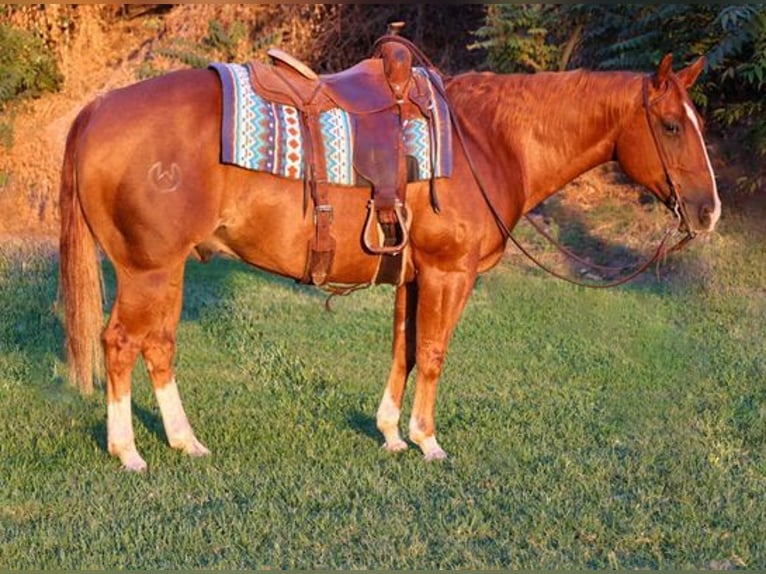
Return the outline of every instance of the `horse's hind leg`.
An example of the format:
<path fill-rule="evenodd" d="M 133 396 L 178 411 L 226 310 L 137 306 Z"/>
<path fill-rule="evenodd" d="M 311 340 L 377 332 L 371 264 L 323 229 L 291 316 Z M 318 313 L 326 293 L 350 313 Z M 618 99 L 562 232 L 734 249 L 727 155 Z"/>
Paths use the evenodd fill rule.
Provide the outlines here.
<path fill-rule="evenodd" d="M 177 268 L 169 270 L 118 272 L 118 294 L 108 325 L 103 335 L 107 372 L 108 425 L 107 429 L 109 453 L 120 458 L 124 468 L 135 471 L 144 471 L 147 465 L 136 450 L 131 415 L 131 372 L 139 353 L 143 353 L 160 407 L 170 445 L 194 454 L 204 454 L 208 451 L 195 438 L 182 407 L 172 371 L 172 362 L 175 349 L 175 333 L 180 315 L 182 296 L 183 262 Z"/>
<path fill-rule="evenodd" d="M 128 281 L 122 281 L 106 328 L 102 336 L 105 353 L 107 388 L 107 447 L 110 454 L 119 458 L 124 468 L 133 471 L 144 471 L 147 465 L 136 449 L 132 422 L 131 405 L 131 373 L 139 353 L 142 336 L 140 322 L 135 319 L 135 314 L 130 303 L 132 288 L 122 285 Z"/>
<path fill-rule="evenodd" d="M 179 449 L 192 456 L 201 456 L 209 454 L 208 450 L 196 437 L 191 427 L 182 404 L 173 370 L 173 362 L 176 344 L 176 332 L 181 313 L 183 276 L 184 266 L 182 262 L 177 270 L 166 273 L 157 272 L 155 279 L 164 285 L 149 327 L 141 348 L 145 364 L 149 373 L 160 410 L 168 442 L 172 448 Z"/>
<path fill-rule="evenodd" d="M 417 286 L 414 282 L 397 287 L 394 314 L 393 337 L 393 361 L 385 390 L 376 416 L 377 426 L 383 435 L 385 440 L 384 446 L 388 451 L 394 452 L 406 449 L 407 445 L 400 435 L 399 426 L 402 401 L 407 379 L 415 364 L 415 313 L 417 305 Z"/>

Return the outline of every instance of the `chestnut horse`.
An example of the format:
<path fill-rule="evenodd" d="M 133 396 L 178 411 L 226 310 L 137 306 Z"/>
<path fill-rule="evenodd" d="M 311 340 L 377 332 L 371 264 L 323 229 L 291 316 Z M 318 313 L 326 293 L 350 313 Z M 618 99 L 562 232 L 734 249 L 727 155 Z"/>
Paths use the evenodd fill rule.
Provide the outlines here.
<path fill-rule="evenodd" d="M 108 451 L 127 469 L 139 471 L 147 467 L 135 446 L 131 410 L 131 371 L 140 353 L 148 370 L 170 445 L 195 457 L 209 453 L 191 429 L 180 399 L 173 362 L 181 308 L 185 261 L 191 254 L 223 253 L 284 277 L 300 279 L 306 270 L 307 246 L 314 229 L 310 210 L 305 214 L 303 182 L 224 165 L 219 161 L 222 95 L 218 76 L 211 70 L 182 70 L 108 93 L 87 105 L 74 122 L 67 140 L 61 181 L 61 290 L 65 311 L 70 376 L 87 393 L 102 372 L 101 344 L 105 353 Z M 702 122 L 687 93 L 703 68 L 702 59 L 674 74 L 668 54 L 653 74 L 575 71 L 526 75 L 464 73 L 445 82 L 450 109 L 462 135 L 456 140 L 453 176 L 438 181 L 439 213 L 431 207 L 429 183 L 409 183 L 406 202 L 410 242 L 405 258 L 405 279 L 395 294 L 392 364 L 376 422 L 389 452 L 407 448 L 399 430 L 403 392 L 410 372 L 418 366 L 408 435 L 428 460 L 446 457 L 436 438 L 434 418 L 437 387 L 450 339 L 479 273 L 495 267 L 505 253 L 507 234 L 519 218 L 580 174 L 606 161 L 617 160 L 625 172 L 666 204 L 675 195 L 689 231 L 713 231 L 721 210 L 715 180 L 702 135 Z M 361 240 L 369 188 L 330 188 L 337 248 L 329 281 L 344 284 L 364 284 L 372 279 L 379 258 L 365 252 Z M 117 283 L 115 302 L 104 330 L 98 246 L 114 265 Z"/>

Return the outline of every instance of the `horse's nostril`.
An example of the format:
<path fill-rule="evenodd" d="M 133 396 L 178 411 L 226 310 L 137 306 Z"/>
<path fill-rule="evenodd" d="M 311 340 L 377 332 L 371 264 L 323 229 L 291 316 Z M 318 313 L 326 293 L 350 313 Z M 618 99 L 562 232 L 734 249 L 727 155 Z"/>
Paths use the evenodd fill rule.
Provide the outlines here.
<path fill-rule="evenodd" d="M 699 215 L 700 222 L 704 225 L 709 227 L 712 222 L 712 216 L 714 212 L 714 208 L 706 205 L 701 207 Z"/>

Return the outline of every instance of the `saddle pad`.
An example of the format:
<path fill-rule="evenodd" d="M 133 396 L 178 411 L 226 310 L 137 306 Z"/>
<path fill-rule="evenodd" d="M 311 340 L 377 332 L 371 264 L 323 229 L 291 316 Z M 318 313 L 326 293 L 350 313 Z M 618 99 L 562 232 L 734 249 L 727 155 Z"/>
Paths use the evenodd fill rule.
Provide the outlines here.
<path fill-rule="evenodd" d="M 252 89 L 248 67 L 243 65 L 214 63 L 209 66 L 217 72 L 222 85 L 223 101 L 221 135 L 221 159 L 223 163 L 294 179 L 302 179 L 305 175 L 305 159 L 299 112 L 295 107 L 270 102 L 260 97 Z M 413 179 L 422 180 L 433 177 L 450 177 L 452 168 L 452 146 L 448 107 L 436 95 L 429 81 L 434 113 L 433 126 L 422 118 L 407 121 L 404 127 L 405 155 L 412 157 L 417 165 L 417 173 Z M 331 184 L 352 186 L 358 183 L 353 167 L 354 133 L 354 116 L 339 107 L 320 113 L 320 122 L 324 146 L 328 180 Z M 414 67 L 414 73 L 426 73 Z"/>

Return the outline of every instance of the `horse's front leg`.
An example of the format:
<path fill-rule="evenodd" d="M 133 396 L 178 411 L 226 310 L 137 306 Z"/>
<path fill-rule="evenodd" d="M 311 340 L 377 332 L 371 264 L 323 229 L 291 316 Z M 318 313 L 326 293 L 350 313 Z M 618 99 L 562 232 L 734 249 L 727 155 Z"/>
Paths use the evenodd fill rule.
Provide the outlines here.
<path fill-rule="evenodd" d="M 400 435 L 399 425 L 403 395 L 405 390 L 407 379 L 415 364 L 415 335 L 417 296 L 417 285 L 413 282 L 398 287 L 396 293 L 393 328 L 393 361 L 385 390 L 376 416 L 377 426 L 385 438 L 384 448 L 392 452 L 400 451 L 407 448 L 407 444 Z"/>
<path fill-rule="evenodd" d="M 416 353 L 417 375 L 413 407 L 409 424 L 409 438 L 421 448 L 426 460 L 446 459 L 446 454 L 436 440 L 435 423 L 435 406 L 438 383 L 446 356 L 447 347 L 452 334 L 465 306 L 476 278 L 476 272 L 464 271 L 446 272 L 431 268 L 424 271 L 418 276 L 419 293 L 416 320 Z"/>

